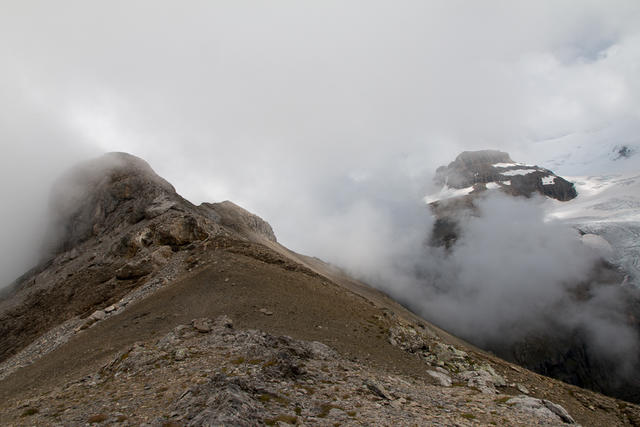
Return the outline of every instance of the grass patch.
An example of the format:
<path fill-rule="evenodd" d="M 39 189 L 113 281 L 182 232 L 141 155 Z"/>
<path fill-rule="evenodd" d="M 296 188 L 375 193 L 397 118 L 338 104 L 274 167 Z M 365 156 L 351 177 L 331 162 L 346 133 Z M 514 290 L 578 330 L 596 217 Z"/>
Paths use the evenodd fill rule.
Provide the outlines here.
<path fill-rule="evenodd" d="M 282 414 L 274 418 L 268 418 L 264 420 L 265 424 L 269 426 L 271 426 L 275 425 L 279 422 L 283 422 L 289 424 L 295 425 L 297 422 L 297 416 Z"/>
<path fill-rule="evenodd" d="M 463 417 L 463 418 L 471 420 L 476 419 L 476 416 L 474 414 L 468 413 L 464 413 L 460 415 Z"/>
<path fill-rule="evenodd" d="M 104 414 L 97 414 L 88 418 L 87 422 L 90 423 L 98 423 L 106 421 L 108 418 L 108 416 Z"/>
<path fill-rule="evenodd" d="M 282 405 L 287 405 L 289 404 L 289 400 L 281 396 L 271 393 L 263 393 L 258 396 L 258 400 L 264 403 L 270 402 L 273 401 L 277 402 Z"/>
<path fill-rule="evenodd" d="M 272 397 L 270 394 L 266 393 L 259 395 L 258 400 L 264 403 L 269 402 L 270 402 Z"/>
<path fill-rule="evenodd" d="M 506 404 L 506 403 L 510 398 L 511 400 L 511 396 L 506 396 L 495 399 L 494 401 L 499 404 Z"/>
<path fill-rule="evenodd" d="M 36 414 L 40 411 L 36 408 L 26 408 L 21 415 L 22 417 L 31 416 Z"/>
<path fill-rule="evenodd" d="M 243 357 L 238 357 L 231 360 L 231 363 L 235 365 L 239 365 L 245 363 L 245 358 Z"/>

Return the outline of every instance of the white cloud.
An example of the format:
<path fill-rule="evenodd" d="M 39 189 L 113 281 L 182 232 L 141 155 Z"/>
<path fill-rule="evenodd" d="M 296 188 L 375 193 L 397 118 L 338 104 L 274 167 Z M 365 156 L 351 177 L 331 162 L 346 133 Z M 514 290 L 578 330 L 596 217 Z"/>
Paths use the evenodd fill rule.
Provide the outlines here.
<path fill-rule="evenodd" d="M 601 143 L 600 138 L 635 138 L 640 101 L 637 78 L 640 43 L 640 4 L 634 1 L 584 2 L 426 2 L 409 0 L 397 2 L 369 1 L 278 2 L 234 1 L 176 3 L 159 1 L 65 2 L 4 2 L 0 23 L 1 87 L 10 89 L 10 96 L 0 98 L 0 112 L 12 114 L 0 131 L 3 153 L 24 145 L 29 153 L 48 164 L 53 145 L 49 125 L 61 130 L 66 161 L 88 147 L 132 152 L 146 159 L 192 201 L 231 199 L 269 219 L 283 243 L 313 255 L 340 235 L 306 236 L 303 230 L 361 202 L 373 206 L 384 201 L 423 196 L 434 166 L 450 161 L 461 149 L 502 148 L 512 152 L 514 159 L 529 162 L 535 140 L 573 135 L 572 145 Z M 47 181 L 62 165 L 32 173 L 32 182 Z M 4 163 L 22 164 L 10 156 L 3 156 L 2 168 L 11 169 Z M 0 196 L 11 197 L 5 187 Z"/>

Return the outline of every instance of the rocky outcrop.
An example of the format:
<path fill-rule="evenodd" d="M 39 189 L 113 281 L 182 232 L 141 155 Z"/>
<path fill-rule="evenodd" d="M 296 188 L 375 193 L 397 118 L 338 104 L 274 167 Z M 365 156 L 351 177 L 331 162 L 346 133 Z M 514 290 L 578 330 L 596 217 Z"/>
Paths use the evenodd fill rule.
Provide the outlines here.
<path fill-rule="evenodd" d="M 489 188 L 498 188 L 512 195 L 529 197 L 536 193 L 562 201 L 571 200 L 578 195 L 573 184 L 558 176 L 548 169 L 514 162 L 506 152 L 491 150 L 483 150 L 481 151 L 465 151 L 447 166 L 441 166 L 436 171 L 436 183 L 456 189 L 470 188 L 470 191 L 480 192 Z"/>
<path fill-rule="evenodd" d="M 190 426 L 213 425 L 461 425 L 489 424 L 554 426 L 574 423 L 573 418 L 564 407 L 549 400 L 501 393 L 477 393 L 475 383 L 462 383 L 455 387 L 440 379 L 437 384 L 386 373 L 343 357 L 335 350 L 320 342 L 297 340 L 256 330 L 235 329 L 229 316 L 221 316 L 216 319 L 201 318 L 177 327 L 158 340 L 136 343 L 118 354 L 99 371 L 38 398 L 17 402 L 4 416 L 3 421 L 43 425 L 53 423 L 74 425 L 100 422 L 133 425 L 181 425 Z"/>
<path fill-rule="evenodd" d="M 254 240 L 259 241 L 265 239 L 272 242 L 276 242 L 277 240 L 272 228 L 266 221 L 229 201 L 225 201 L 220 203 L 202 203 L 201 208 L 222 225 L 228 227 L 245 236 L 251 236 Z"/>
<path fill-rule="evenodd" d="M 144 160 L 125 153 L 110 153 L 98 158 L 78 165 L 58 180 L 54 186 L 51 198 L 51 206 L 54 223 L 50 239 L 55 252 L 68 250 L 91 237 L 119 230 L 144 219 L 157 216 L 182 201 L 171 184 L 158 176 Z"/>

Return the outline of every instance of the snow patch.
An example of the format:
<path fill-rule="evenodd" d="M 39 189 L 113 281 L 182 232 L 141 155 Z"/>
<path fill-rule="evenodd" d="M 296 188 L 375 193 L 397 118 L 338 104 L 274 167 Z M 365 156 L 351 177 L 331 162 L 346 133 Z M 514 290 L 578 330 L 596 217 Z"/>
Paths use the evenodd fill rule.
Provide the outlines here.
<path fill-rule="evenodd" d="M 555 176 L 545 176 L 547 177 L 542 177 L 542 185 L 553 185 L 555 182 Z"/>
<path fill-rule="evenodd" d="M 423 200 L 428 204 L 441 200 L 468 195 L 473 191 L 473 187 L 469 187 L 461 189 L 450 188 L 447 184 L 439 191 L 440 192 L 425 196 Z"/>
<path fill-rule="evenodd" d="M 489 189 L 497 189 L 501 186 L 497 183 L 495 182 L 490 182 L 486 184 L 486 188 Z"/>
<path fill-rule="evenodd" d="M 504 168 L 520 166 L 528 166 L 523 163 L 496 163 L 491 165 L 494 167 L 497 168 Z"/>
<path fill-rule="evenodd" d="M 513 169 L 515 170 L 510 170 L 502 172 L 499 173 L 506 176 L 524 175 L 527 175 L 538 171 L 537 169 Z"/>

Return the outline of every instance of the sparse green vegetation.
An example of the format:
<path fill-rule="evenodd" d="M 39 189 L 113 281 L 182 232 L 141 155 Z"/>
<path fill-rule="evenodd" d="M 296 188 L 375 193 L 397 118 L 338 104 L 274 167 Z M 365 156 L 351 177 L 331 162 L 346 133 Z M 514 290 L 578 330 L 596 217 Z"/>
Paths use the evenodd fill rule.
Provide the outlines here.
<path fill-rule="evenodd" d="M 289 404 L 289 400 L 283 397 L 276 394 L 270 393 L 263 393 L 258 396 L 258 400 L 259 400 L 264 403 L 270 402 L 273 401 L 277 402 L 283 405 L 287 405 Z"/>
<path fill-rule="evenodd" d="M 320 413 L 316 416 L 320 418 L 326 418 L 329 413 L 332 409 L 343 409 L 338 406 L 330 404 L 324 403 L 326 404 L 322 404 L 320 408 Z"/>
<path fill-rule="evenodd" d="M 258 400 L 264 403 L 271 401 L 271 395 L 266 393 L 259 395 Z"/>
<path fill-rule="evenodd" d="M 267 361 L 262 365 L 263 367 L 264 368 L 268 367 L 273 366 L 277 363 L 275 359 L 270 359 L 272 360 Z"/>
<path fill-rule="evenodd" d="M 297 416 L 282 414 L 274 418 L 269 418 L 264 420 L 265 424 L 269 426 L 271 426 L 275 425 L 279 422 L 283 422 L 289 424 L 295 425 L 297 422 Z"/>
<path fill-rule="evenodd" d="M 476 419 L 476 416 L 474 414 L 468 413 L 465 413 L 461 414 L 461 416 L 466 419 L 473 420 L 471 419 Z"/>

